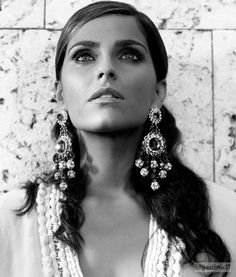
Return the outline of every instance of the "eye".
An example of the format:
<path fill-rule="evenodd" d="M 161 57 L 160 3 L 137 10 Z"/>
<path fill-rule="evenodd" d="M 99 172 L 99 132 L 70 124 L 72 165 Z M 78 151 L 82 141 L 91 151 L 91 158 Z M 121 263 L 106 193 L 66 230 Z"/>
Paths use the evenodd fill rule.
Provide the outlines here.
<path fill-rule="evenodd" d="M 121 60 L 125 60 L 133 62 L 140 62 L 143 58 L 142 54 L 137 50 L 135 50 L 137 49 L 128 48 L 124 49 L 121 53 L 120 58 Z"/>
<path fill-rule="evenodd" d="M 90 52 L 86 51 L 78 51 L 80 52 L 76 52 L 73 56 L 72 59 L 77 63 L 87 63 L 93 61 L 94 59 L 93 55 Z"/>

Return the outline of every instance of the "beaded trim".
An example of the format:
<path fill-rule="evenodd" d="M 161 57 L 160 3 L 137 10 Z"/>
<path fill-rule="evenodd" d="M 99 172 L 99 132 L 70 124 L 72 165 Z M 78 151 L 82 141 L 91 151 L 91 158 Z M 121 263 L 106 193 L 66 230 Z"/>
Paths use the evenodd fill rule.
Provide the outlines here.
<path fill-rule="evenodd" d="M 178 277 L 182 276 L 182 272 L 180 263 L 182 259 L 182 256 L 178 249 L 184 249 L 184 245 L 182 241 L 178 238 L 176 238 L 178 242 L 176 247 L 169 239 L 167 234 L 164 230 L 159 228 L 156 221 L 154 219 L 151 215 L 149 231 L 149 236 L 150 240 L 146 259 L 145 264 L 145 268 L 144 277 L 165 277 L 163 276 L 171 277 Z"/>
<path fill-rule="evenodd" d="M 44 273 L 46 277 L 60 276 L 71 277 L 83 277 L 79 264 L 77 256 L 75 252 L 70 247 L 59 240 L 52 234 L 57 230 L 61 223 L 60 220 L 60 216 L 62 208 L 59 199 L 63 198 L 63 193 L 57 189 L 56 189 L 55 185 L 47 186 L 43 183 L 39 184 L 39 188 L 36 200 L 37 206 L 38 219 L 39 231 L 39 235 L 41 247 L 41 251 L 43 268 Z"/>
<path fill-rule="evenodd" d="M 43 183 L 40 183 L 36 199 L 38 218 L 38 227 L 41 250 L 43 269 L 45 277 L 84 277 L 82 273 L 77 255 L 73 249 L 56 238 L 53 234 L 61 224 L 60 217 L 62 209 L 59 199 L 63 199 L 63 193 L 53 185 L 47 186 Z M 144 277 L 161 277 L 165 276 L 170 277 L 180 277 L 182 274 L 180 263 L 182 256 L 177 248 L 184 248 L 183 242 L 177 238 L 178 242 L 177 247 L 170 241 L 166 232 L 159 228 L 153 217 L 151 215 L 149 226 L 149 237 L 150 239 L 145 264 Z"/>

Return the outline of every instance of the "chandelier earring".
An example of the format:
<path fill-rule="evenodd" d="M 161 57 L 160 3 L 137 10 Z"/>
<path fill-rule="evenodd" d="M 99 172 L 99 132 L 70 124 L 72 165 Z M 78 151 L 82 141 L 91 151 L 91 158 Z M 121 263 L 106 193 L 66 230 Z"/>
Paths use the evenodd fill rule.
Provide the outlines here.
<path fill-rule="evenodd" d="M 160 187 L 159 180 L 167 177 L 167 172 L 171 170 L 172 166 L 167 157 L 166 148 L 166 142 L 164 138 L 161 134 L 158 125 L 162 121 L 162 116 L 161 111 L 157 108 L 151 108 L 149 113 L 150 127 L 148 134 L 144 137 L 140 151 L 138 153 L 138 157 L 135 161 L 136 167 L 140 169 L 140 175 L 143 177 L 151 176 L 151 189 L 154 191 Z"/>
<path fill-rule="evenodd" d="M 58 112 L 57 117 L 57 122 L 60 126 L 60 132 L 55 146 L 55 150 L 56 152 L 53 157 L 55 171 L 54 178 L 58 183 L 59 184 L 59 188 L 62 192 L 68 188 L 67 180 L 70 179 L 75 178 L 75 173 L 74 169 L 75 165 L 74 160 L 74 154 L 72 150 L 72 144 L 71 139 L 68 133 L 67 125 L 68 115 L 67 110 L 63 109 Z"/>

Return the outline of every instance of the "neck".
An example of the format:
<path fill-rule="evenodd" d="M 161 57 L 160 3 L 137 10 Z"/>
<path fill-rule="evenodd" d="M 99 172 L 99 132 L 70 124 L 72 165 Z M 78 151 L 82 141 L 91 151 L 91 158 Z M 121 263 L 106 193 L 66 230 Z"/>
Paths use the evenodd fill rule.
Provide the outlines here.
<path fill-rule="evenodd" d="M 82 154 L 81 162 L 81 166 L 85 171 L 88 178 L 88 182 L 87 195 L 101 197 L 107 197 L 110 199 L 111 196 L 118 195 L 129 189 L 130 183 L 130 177 L 131 169 L 133 166 L 138 145 L 142 132 L 142 128 L 130 130 L 108 133 L 95 133 L 80 131 L 80 146 Z"/>

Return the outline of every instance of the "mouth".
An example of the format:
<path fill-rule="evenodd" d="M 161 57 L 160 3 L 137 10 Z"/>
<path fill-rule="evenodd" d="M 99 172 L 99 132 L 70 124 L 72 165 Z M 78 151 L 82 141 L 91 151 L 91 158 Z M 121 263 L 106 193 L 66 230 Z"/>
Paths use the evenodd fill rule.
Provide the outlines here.
<path fill-rule="evenodd" d="M 102 99 L 106 100 L 113 99 L 123 100 L 124 98 L 116 89 L 108 87 L 104 88 L 102 88 L 98 90 L 94 93 L 91 96 L 88 100 L 89 102 L 94 100 L 97 99 Z"/>

